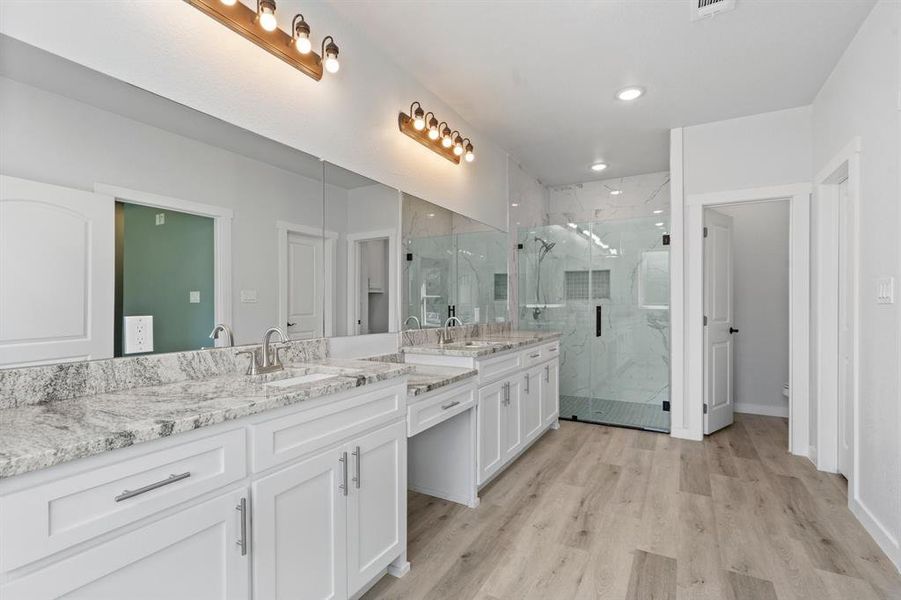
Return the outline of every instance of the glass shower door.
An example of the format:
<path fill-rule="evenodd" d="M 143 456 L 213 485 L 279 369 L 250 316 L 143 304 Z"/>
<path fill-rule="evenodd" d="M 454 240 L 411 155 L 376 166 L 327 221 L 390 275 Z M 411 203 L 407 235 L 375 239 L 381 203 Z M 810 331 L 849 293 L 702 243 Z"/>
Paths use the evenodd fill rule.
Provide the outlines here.
<path fill-rule="evenodd" d="M 591 230 L 591 266 L 589 270 L 592 303 L 590 351 L 591 358 L 590 415 L 587 420 L 604 423 L 664 431 L 670 431 L 669 413 L 663 409 L 669 398 L 669 249 L 662 241 L 669 224 L 661 217 L 651 217 L 593 223 Z"/>
<path fill-rule="evenodd" d="M 441 327 L 448 317 L 449 307 L 456 303 L 455 294 L 456 290 L 457 270 L 456 243 L 453 235 L 440 236 L 409 239 L 406 251 L 411 256 L 404 266 L 410 271 L 406 279 L 408 287 L 405 291 L 407 305 L 407 314 L 418 316 L 422 327 Z"/>

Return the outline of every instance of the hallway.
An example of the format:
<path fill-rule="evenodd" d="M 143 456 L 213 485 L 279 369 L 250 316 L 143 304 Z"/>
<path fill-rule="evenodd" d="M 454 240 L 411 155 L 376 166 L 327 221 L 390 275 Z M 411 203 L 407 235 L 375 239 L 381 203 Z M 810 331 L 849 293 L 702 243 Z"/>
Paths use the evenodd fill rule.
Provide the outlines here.
<path fill-rule="evenodd" d="M 404 579 L 384 578 L 364 597 L 368 599 L 419 598 L 487 599 L 558 598 L 762 600 L 773 599 L 887 600 L 901 597 L 901 577 L 846 507 L 845 479 L 817 471 L 808 460 L 786 453 L 787 420 L 778 418 L 736 414 L 736 423 L 697 444 L 654 433 L 570 422 L 545 437 L 481 493 L 481 506 L 475 510 L 412 492 L 409 498 L 409 558 L 413 569 Z"/>

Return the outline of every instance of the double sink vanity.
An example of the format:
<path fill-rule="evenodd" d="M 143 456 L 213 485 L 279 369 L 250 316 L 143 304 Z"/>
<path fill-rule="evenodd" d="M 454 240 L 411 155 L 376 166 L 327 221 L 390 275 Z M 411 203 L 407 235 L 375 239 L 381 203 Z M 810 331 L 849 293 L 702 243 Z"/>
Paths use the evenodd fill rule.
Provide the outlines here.
<path fill-rule="evenodd" d="M 345 598 L 359 596 L 386 573 L 401 577 L 410 567 L 406 557 L 407 488 L 476 507 L 479 490 L 548 429 L 556 426 L 558 413 L 558 335 L 508 332 L 473 339 L 402 347 L 397 354 L 363 360 L 330 358 L 327 338 L 286 344 L 283 368 L 259 375 L 244 375 L 245 358 L 232 348 L 4 370 L 0 371 L 0 592 L 4 600 L 55 598 Z"/>

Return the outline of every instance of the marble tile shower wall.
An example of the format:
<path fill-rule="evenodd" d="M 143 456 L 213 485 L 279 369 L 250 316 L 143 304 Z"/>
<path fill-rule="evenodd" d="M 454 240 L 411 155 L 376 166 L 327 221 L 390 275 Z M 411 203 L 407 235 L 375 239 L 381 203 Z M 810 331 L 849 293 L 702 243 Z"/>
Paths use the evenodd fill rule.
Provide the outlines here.
<path fill-rule="evenodd" d="M 642 253 L 662 249 L 662 229 L 657 223 L 668 223 L 669 191 L 669 174 L 665 172 L 551 188 L 548 206 L 548 226 L 518 227 L 518 240 L 524 247 L 518 254 L 518 328 L 561 331 L 561 393 L 565 395 L 602 397 L 632 401 L 647 401 L 668 384 L 669 346 L 669 310 L 640 307 L 638 293 Z M 589 271 L 609 270 L 610 299 L 576 300 L 566 297 L 566 271 Z M 591 243 L 581 232 L 590 222 L 591 230 L 619 253 L 615 256 Z M 538 251 L 541 245 L 536 236 L 555 244 L 542 262 L 538 281 Z M 603 305 L 602 336 L 595 336 L 595 307 Z"/>
<path fill-rule="evenodd" d="M 97 394 L 120 391 L 132 388 L 201 379 L 246 370 L 249 358 L 245 355 L 238 356 L 237 351 L 253 349 L 260 346 L 243 346 L 234 348 L 226 348 L 66 363 L 0 370 L 0 409 L 16 407 Z M 312 361 L 328 358 L 326 338 L 290 342 L 282 357 L 285 362 Z"/>

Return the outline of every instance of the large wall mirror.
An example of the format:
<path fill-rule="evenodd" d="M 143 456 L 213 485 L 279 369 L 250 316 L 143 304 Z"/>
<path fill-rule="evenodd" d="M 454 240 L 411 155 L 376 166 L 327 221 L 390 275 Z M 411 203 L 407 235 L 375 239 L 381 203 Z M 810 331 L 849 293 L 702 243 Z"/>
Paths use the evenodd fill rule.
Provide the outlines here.
<path fill-rule="evenodd" d="M 309 155 L 5 36 L 0 36 L 0 367 L 18 366 L 198 349 L 215 345 L 208 335 L 218 322 L 234 330 L 234 344 L 258 343 L 265 329 L 276 325 L 294 339 L 397 330 L 400 208 L 399 192 Z M 224 333 L 214 343 L 227 344 Z"/>
<path fill-rule="evenodd" d="M 508 303 L 507 234 L 484 224 L 404 192 L 402 199 L 402 297 L 404 327 L 441 327 L 451 317 L 457 317 L 464 324 L 504 322 L 508 319 Z"/>

